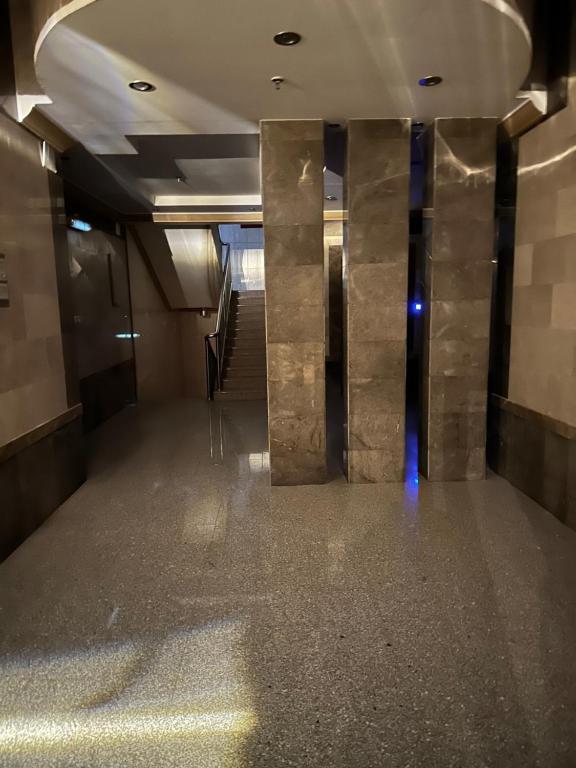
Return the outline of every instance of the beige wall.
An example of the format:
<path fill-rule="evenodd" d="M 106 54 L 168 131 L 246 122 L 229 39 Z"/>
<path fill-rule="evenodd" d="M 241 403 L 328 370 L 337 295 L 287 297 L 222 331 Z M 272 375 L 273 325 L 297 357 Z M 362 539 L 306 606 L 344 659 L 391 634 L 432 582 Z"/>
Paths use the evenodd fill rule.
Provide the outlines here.
<path fill-rule="evenodd" d="M 160 228 L 146 229 L 141 224 L 137 228 L 138 242 L 128 233 L 128 246 L 134 330 L 139 335 L 135 338 L 138 397 L 141 402 L 179 397 L 204 398 L 206 394 L 204 336 L 215 330 L 216 313 L 212 312 L 209 317 L 204 318 L 197 312 L 168 308 L 167 300 L 162 296 L 152 275 L 151 268 L 158 276 L 158 266 L 166 262 L 162 241 L 151 234 L 162 233 Z M 167 287 L 164 281 L 161 290 Z M 160 277 L 166 277 L 162 271 Z"/>
<path fill-rule="evenodd" d="M 509 395 L 511 401 L 576 427 L 576 79 L 571 80 L 569 106 L 521 138 L 519 165 Z"/>
<path fill-rule="evenodd" d="M 180 313 L 168 309 L 151 276 L 150 271 L 132 237 L 128 234 L 127 246 L 128 250 L 135 343 L 138 398 L 140 402 L 159 400 L 182 396 L 184 391 L 184 379 L 181 340 Z"/>
<path fill-rule="evenodd" d="M 75 332 L 79 378 L 84 378 L 100 371 L 106 370 L 129 360 L 134 356 L 130 335 L 131 331 L 128 279 L 125 242 L 121 238 L 96 230 L 87 233 L 68 229 L 68 243 L 75 309 Z"/>
<path fill-rule="evenodd" d="M 0 445 L 67 411 L 67 401 L 56 276 L 55 253 L 52 225 L 52 209 L 47 173 L 41 166 L 38 141 L 7 117 L 0 114 L 0 253 L 5 253 L 10 307 L 0 308 Z"/>
<path fill-rule="evenodd" d="M 216 322 L 216 313 L 211 313 L 210 317 L 202 318 L 200 314 L 193 312 L 179 312 L 181 328 L 182 352 L 184 375 L 184 389 L 186 397 L 201 398 L 206 398 L 205 363 L 204 336 L 215 330 Z"/>

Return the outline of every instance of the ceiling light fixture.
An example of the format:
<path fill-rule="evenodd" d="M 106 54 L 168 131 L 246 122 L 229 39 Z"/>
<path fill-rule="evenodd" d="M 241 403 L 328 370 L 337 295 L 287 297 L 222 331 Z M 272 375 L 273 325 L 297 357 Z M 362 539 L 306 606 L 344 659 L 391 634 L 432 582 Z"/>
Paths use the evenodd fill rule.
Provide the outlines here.
<path fill-rule="evenodd" d="M 136 80 L 137 81 L 130 82 L 129 85 L 130 88 L 139 92 L 144 93 L 155 91 L 156 87 L 152 84 L 146 81 Z"/>
<path fill-rule="evenodd" d="M 443 82 L 443 78 L 437 75 L 428 76 L 421 78 L 418 82 L 418 84 L 423 87 L 431 87 L 436 86 Z"/>
<path fill-rule="evenodd" d="M 300 34 L 296 32 L 290 31 L 285 31 L 275 34 L 273 40 L 277 45 L 284 46 L 292 46 L 298 44 L 302 39 Z"/>

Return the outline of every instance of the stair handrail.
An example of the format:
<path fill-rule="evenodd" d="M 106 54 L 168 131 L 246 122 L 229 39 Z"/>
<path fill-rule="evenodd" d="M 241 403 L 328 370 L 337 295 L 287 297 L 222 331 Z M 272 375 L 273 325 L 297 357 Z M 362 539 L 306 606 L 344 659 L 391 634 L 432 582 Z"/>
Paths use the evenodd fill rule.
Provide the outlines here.
<path fill-rule="evenodd" d="M 215 389 L 221 390 L 223 363 L 231 295 L 231 244 L 222 242 L 222 246 L 225 250 L 223 274 L 223 280 L 221 289 L 215 330 L 205 336 L 206 379 L 207 393 L 208 400 L 213 400 Z"/>

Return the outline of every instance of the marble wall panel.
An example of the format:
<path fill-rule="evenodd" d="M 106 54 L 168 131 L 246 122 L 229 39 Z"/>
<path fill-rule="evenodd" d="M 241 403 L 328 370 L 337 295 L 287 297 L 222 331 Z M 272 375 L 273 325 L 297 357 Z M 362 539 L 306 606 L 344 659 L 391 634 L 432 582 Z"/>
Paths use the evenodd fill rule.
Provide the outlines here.
<path fill-rule="evenodd" d="M 405 433 L 405 385 L 409 220 L 410 123 L 406 120 L 350 120 L 348 127 L 348 153 L 345 186 L 348 214 L 344 238 L 344 260 L 347 415 L 346 446 L 346 469 L 349 482 L 402 481 L 404 474 Z"/>
<path fill-rule="evenodd" d="M 434 215 L 431 235 L 428 240 L 425 279 L 426 289 L 425 346 L 423 358 L 423 401 L 421 417 L 420 471 L 430 480 L 479 479 L 485 477 L 486 410 L 494 239 L 494 212 L 496 137 L 496 122 L 491 119 L 466 119 L 436 119 L 433 130 L 433 150 L 431 154 L 430 185 Z"/>
<path fill-rule="evenodd" d="M 265 252 L 267 364 L 268 368 L 268 411 L 271 481 L 273 485 L 323 483 L 326 476 L 325 391 L 325 330 L 323 214 L 323 121 L 278 121 L 261 122 L 261 161 Z"/>
<path fill-rule="evenodd" d="M 0 115 L 0 249 L 4 257 L 10 305 L 0 307 L 0 446 L 61 414 L 68 409 L 68 401 L 60 319 L 53 220 L 56 205 L 52 198 L 47 171 L 41 165 L 39 142 L 29 133 L 5 116 Z"/>
<path fill-rule="evenodd" d="M 491 396 L 488 423 L 488 457 L 491 468 L 547 509 L 564 523 L 576 530 L 576 428 L 501 397 Z"/>
<path fill-rule="evenodd" d="M 574 427 L 576 421 L 576 249 L 576 79 L 571 77 L 568 90 L 568 106 L 545 121 L 520 138 L 517 197 L 516 241 L 514 264 L 510 364 L 508 398 L 511 402 Z"/>

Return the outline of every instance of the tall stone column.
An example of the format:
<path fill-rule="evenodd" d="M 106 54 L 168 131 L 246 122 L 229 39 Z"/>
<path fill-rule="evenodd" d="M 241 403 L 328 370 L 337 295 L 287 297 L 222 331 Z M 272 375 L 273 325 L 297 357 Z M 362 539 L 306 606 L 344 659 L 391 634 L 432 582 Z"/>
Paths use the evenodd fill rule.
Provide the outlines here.
<path fill-rule="evenodd" d="M 437 119 L 434 124 L 430 176 L 433 217 L 432 230 L 427 244 L 425 341 L 421 424 L 420 471 L 430 480 L 455 480 L 480 479 L 485 476 L 486 418 L 491 299 L 492 261 L 494 257 L 494 195 L 496 151 L 496 121 L 492 119 L 472 118 L 468 119 Z"/>
<path fill-rule="evenodd" d="M 349 482 L 403 481 L 405 458 L 405 383 L 409 223 L 410 121 L 401 119 L 384 120 L 350 120 L 348 126 L 348 152 L 345 185 L 348 213 L 344 239 L 344 266 L 346 317 L 346 378 L 347 400 L 346 461 Z"/>
<path fill-rule="evenodd" d="M 319 120 L 274 120 L 261 122 L 261 166 L 265 252 L 267 362 L 268 370 L 268 413 L 271 479 L 273 485 L 323 483 L 326 477 L 324 265 L 323 234 L 323 122 Z"/>

